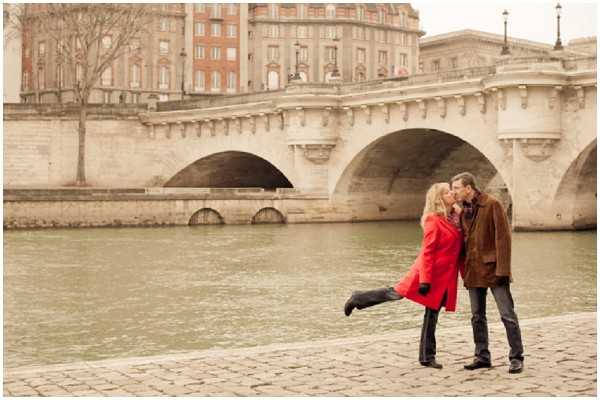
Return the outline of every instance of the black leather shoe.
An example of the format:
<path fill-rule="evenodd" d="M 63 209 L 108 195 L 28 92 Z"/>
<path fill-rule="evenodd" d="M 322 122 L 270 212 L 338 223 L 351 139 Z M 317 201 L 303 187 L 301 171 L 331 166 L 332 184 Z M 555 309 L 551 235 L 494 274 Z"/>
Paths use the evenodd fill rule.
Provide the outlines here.
<path fill-rule="evenodd" d="M 511 373 L 521 373 L 523 369 L 523 361 L 522 361 L 518 359 L 514 359 L 510 361 L 510 364 L 508 372 Z"/>
<path fill-rule="evenodd" d="M 464 369 L 469 370 L 474 370 L 482 368 L 491 368 L 491 363 L 477 359 L 473 362 L 473 363 L 465 365 L 464 364 Z"/>
<path fill-rule="evenodd" d="M 356 308 L 357 304 L 355 302 L 355 296 L 360 292 L 355 291 L 346 302 L 344 306 L 344 312 L 346 316 L 350 316 L 354 308 Z"/>
<path fill-rule="evenodd" d="M 442 365 L 438 363 L 434 360 L 427 362 L 420 362 L 421 365 L 425 367 L 433 368 L 438 369 L 442 369 L 443 367 Z"/>

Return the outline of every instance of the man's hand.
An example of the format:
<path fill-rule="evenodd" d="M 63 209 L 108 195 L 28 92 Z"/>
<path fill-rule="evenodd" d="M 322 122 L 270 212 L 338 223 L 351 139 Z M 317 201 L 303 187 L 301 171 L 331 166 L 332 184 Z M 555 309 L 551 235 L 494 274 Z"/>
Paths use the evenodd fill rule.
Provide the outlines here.
<path fill-rule="evenodd" d="M 430 283 L 420 283 L 418 291 L 420 294 L 424 296 L 427 295 L 430 290 L 431 286 Z"/>
<path fill-rule="evenodd" d="M 507 276 L 501 276 L 497 277 L 497 282 L 498 286 L 507 286 L 510 282 L 510 278 Z"/>

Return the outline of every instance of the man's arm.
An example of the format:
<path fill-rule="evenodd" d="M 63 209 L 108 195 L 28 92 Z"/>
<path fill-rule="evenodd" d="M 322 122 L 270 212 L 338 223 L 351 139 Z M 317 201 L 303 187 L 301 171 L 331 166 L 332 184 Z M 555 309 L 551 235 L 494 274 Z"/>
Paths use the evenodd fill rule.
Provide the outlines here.
<path fill-rule="evenodd" d="M 510 276 L 511 254 L 511 232 L 507 217 L 502 205 L 498 202 L 492 202 L 492 213 L 495 232 L 496 264 L 496 276 Z"/>

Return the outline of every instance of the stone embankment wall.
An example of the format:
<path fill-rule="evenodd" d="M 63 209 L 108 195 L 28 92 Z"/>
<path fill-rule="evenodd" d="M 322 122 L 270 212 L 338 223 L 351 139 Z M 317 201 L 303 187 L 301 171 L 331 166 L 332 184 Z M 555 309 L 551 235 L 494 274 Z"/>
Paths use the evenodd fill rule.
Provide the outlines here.
<path fill-rule="evenodd" d="M 155 226 L 207 224 L 296 223 L 323 222 L 347 222 L 352 220 L 351 215 L 335 208 L 326 197 L 308 196 L 296 193 L 293 189 L 279 189 L 273 192 L 267 192 L 259 188 L 222 189 L 156 188 L 122 189 L 97 189 L 58 188 L 54 189 L 4 189 L 4 229 L 13 229 L 96 227 Z"/>

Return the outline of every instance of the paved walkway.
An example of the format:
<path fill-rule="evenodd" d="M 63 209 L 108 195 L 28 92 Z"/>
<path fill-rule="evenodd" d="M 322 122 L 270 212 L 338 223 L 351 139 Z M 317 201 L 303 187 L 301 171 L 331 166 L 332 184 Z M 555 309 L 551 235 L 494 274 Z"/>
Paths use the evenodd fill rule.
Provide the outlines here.
<path fill-rule="evenodd" d="M 522 374 L 508 374 L 507 346 L 505 332 L 501 323 L 489 324 L 494 368 L 488 370 L 466 371 L 461 366 L 470 360 L 473 348 L 470 327 L 438 327 L 438 361 L 444 364 L 444 369 L 436 370 L 420 367 L 416 361 L 419 336 L 419 329 L 410 329 L 391 334 L 296 344 L 264 346 L 255 348 L 197 352 L 168 356 L 86 362 L 35 368 L 4 369 L 4 395 L 13 396 L 105 395 L 110 396 L 259 396 L 292 396 L 311 395 L 334 396 L 444 396 L 452 395 L 543 396 L 595 396 L 597 383 L 596 352 L 596 313 L 592 312 L 520 321 L 526 353 L 525 370 Z"/>

